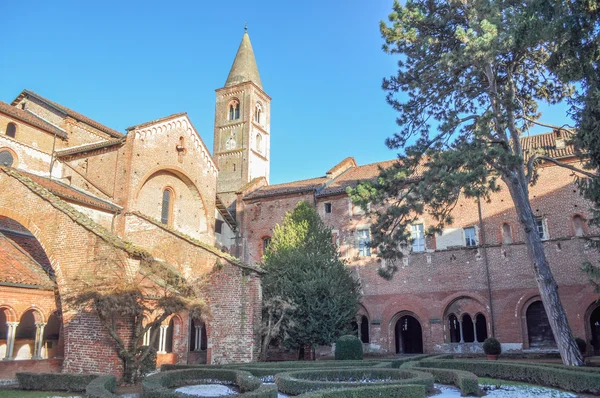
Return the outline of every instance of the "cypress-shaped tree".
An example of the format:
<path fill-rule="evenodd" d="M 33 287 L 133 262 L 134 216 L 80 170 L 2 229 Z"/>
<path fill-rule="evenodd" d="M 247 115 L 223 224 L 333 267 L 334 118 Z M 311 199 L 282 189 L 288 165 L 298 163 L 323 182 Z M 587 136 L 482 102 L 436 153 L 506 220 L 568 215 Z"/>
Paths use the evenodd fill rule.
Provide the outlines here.
<path fill-rule="evenodd" d="M 355 317 L 360 297 L 359 285 L 352 272 L 341 260 L 332 238 L 331 229 L 326 227 L 314 208 L 306 202 L 300 202 L 293 211 L 286 214 L 282 224 L 275 227 L 271 242 L 263 258 L 262 265 L 267 272 L 263 279 L 263 293 L 265 302 L 275 298 L 283 298 L 294 306 L 283 321 L 280 334 L 286 346 L 290 348 L 332 344 L 337 338 L 351 330 L 351 324 Z"/>

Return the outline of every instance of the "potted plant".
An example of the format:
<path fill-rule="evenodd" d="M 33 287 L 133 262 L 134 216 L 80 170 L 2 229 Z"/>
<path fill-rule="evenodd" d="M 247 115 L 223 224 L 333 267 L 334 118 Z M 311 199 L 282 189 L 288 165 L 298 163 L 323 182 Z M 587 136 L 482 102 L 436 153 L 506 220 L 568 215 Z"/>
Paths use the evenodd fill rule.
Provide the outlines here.
<path fill-rule="evenodd" d="M 502 350 L 501 348 L 501 344 L 496 338 L 492 337 L 490 337 L 485 340 L 483 344 L 483 349 L 485 353 L 487 356 L 488 360 L 497 360 Z"/>

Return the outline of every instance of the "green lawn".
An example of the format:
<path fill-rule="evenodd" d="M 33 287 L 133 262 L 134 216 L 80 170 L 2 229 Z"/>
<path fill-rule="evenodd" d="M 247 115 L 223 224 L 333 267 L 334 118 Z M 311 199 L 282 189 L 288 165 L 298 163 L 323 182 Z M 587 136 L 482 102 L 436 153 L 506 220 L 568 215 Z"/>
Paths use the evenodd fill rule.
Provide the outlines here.
<path fill-rule="evenodd" d="M 57 392 L 37 391 L 11 390 L 0 390 L 0 398 L 39 398 L 60 397 L 64 397 L 81 398 L 84 396 L 77 393 Z"/>

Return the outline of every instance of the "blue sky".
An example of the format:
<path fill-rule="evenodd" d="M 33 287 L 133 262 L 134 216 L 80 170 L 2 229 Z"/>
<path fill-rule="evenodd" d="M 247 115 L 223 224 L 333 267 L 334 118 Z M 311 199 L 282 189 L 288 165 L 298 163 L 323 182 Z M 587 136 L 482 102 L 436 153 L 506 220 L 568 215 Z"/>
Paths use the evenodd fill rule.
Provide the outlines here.
<path fill-rule="evenodd" d="M 3 2 L 0 6 L 4 38 L 0 43 L 0 100 L 10 102 L 24 89 L 29 89 L 122 132 L 129 126 L 179 112 L 187 112 L 206 145 L 212 149 L 215 94 L 214 90 L 223 87 L 247 22 L 264 89 L 272 97 L 271 118 L 271 184 L 319 176 L 347 156 L 354 156 L 360 165 L 394 158 L 396 154 L 385 147 L 384 140 L 396 131 L 395 113 L 386 103 L 380 80 L 396 71 L 396 59 L 381 52 L 382 42 L 378 26 L 391 10 L 392 0 L 308 0 L 297 2 L 267 0 L 243 1 L 62 1 Z M 542 108 L 547 121 L 564 124 L 566 106 L 558 106 L 551 109 Z"/>

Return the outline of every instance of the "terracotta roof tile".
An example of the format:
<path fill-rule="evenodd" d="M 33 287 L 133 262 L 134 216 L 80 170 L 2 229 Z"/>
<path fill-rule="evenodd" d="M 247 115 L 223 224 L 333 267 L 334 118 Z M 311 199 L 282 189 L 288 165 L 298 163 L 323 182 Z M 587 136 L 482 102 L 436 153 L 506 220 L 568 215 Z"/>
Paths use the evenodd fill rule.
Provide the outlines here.
<path fill-rule="evenodd" d="M 20 173 L 26 176 L 36 183 L 47 189 L 54 194 L 64 199 L 74 201 L 82 204 L 113 212 L 121 211 L 120 207 L 112 203 L 101 199 L 67 185 L 61 182 L 19 170 Z"/>
<path fill-rule="evenodd" d="M 20 99 L 24 96 L 30 96 L 34 97 L 50 106 L 55 108 L 76 120 L 84 123 L 106 133 L 116 138 L 122 138 L 124 135 L 121 133 L 95 121 L 83 115 L 64 106 L 47 99 L 34 92 L 27 90 L 23 90 L 23 92 L 13 101 L 12 105 L 17 104 Z"/>
<path fill-rule="evenodd" d="M 555 131 L 551 132 L 534 135 L 521 137 L 522 148 L 526 159 L 530 156 L 532 152 L 539 150 L 546 156 L 558 159 L 568 157 L 575 156 L 575 149 L 573 145 L 568 145 L 569 140 L 573 138 L 574 134 L 562 131 L 560 132 Z"/>
<path fill-rule="evenodd" d="M 31 113 L 14 106 L 12 106 L 4 102 L 0 101 L 0 112 L 4 113 L 14 118 L 50 133 L 66 139 L 68 137 L 66 131 L 62 130 Z"/>
<path fill-rule="evenodd" d="M 42 288 L 53 290 L 54 284 L 52 280 L 39 263 L 24 250 L 19 244 L 0 232 L 0 284 L 5 283 L 21 285 L 37 286 Z"/>
<path fill-rule="evenodd" d="M 121 144 L 125 142 L 125 138 L 121 138 L 123 139 L 112 140 L 95 143 L 80 146 L 57 151 L 57 157 L 66 157 L 78 154 L 90 152 L 96 150 L 110 147 Z"/>
<path fill-rule="evenodd" d="M 274 185 L 266 186 L 256 190 L 245 196 L 244 199 L 252 199 L 262 197 L 295 193 L 309 192 L 310 191 L 317 190 L 321 185 L 327 181 L 327 177 L 318 177 L 310 179 Z"/>
<path fill-rule="evenodd" d="M 380 174 L 380 168 L 387 168 L 393 165 L 397 160 L 390 160 L 388 161 L 378 162 L 361 166 L 353 167 L 344 172 L 337 178 L 325 186 L 318 192 L 317 196 L 324 196 L 333 195 L 346 192 L 346 188 L 356 186 L 360 181 L 373 180 Z"/>

